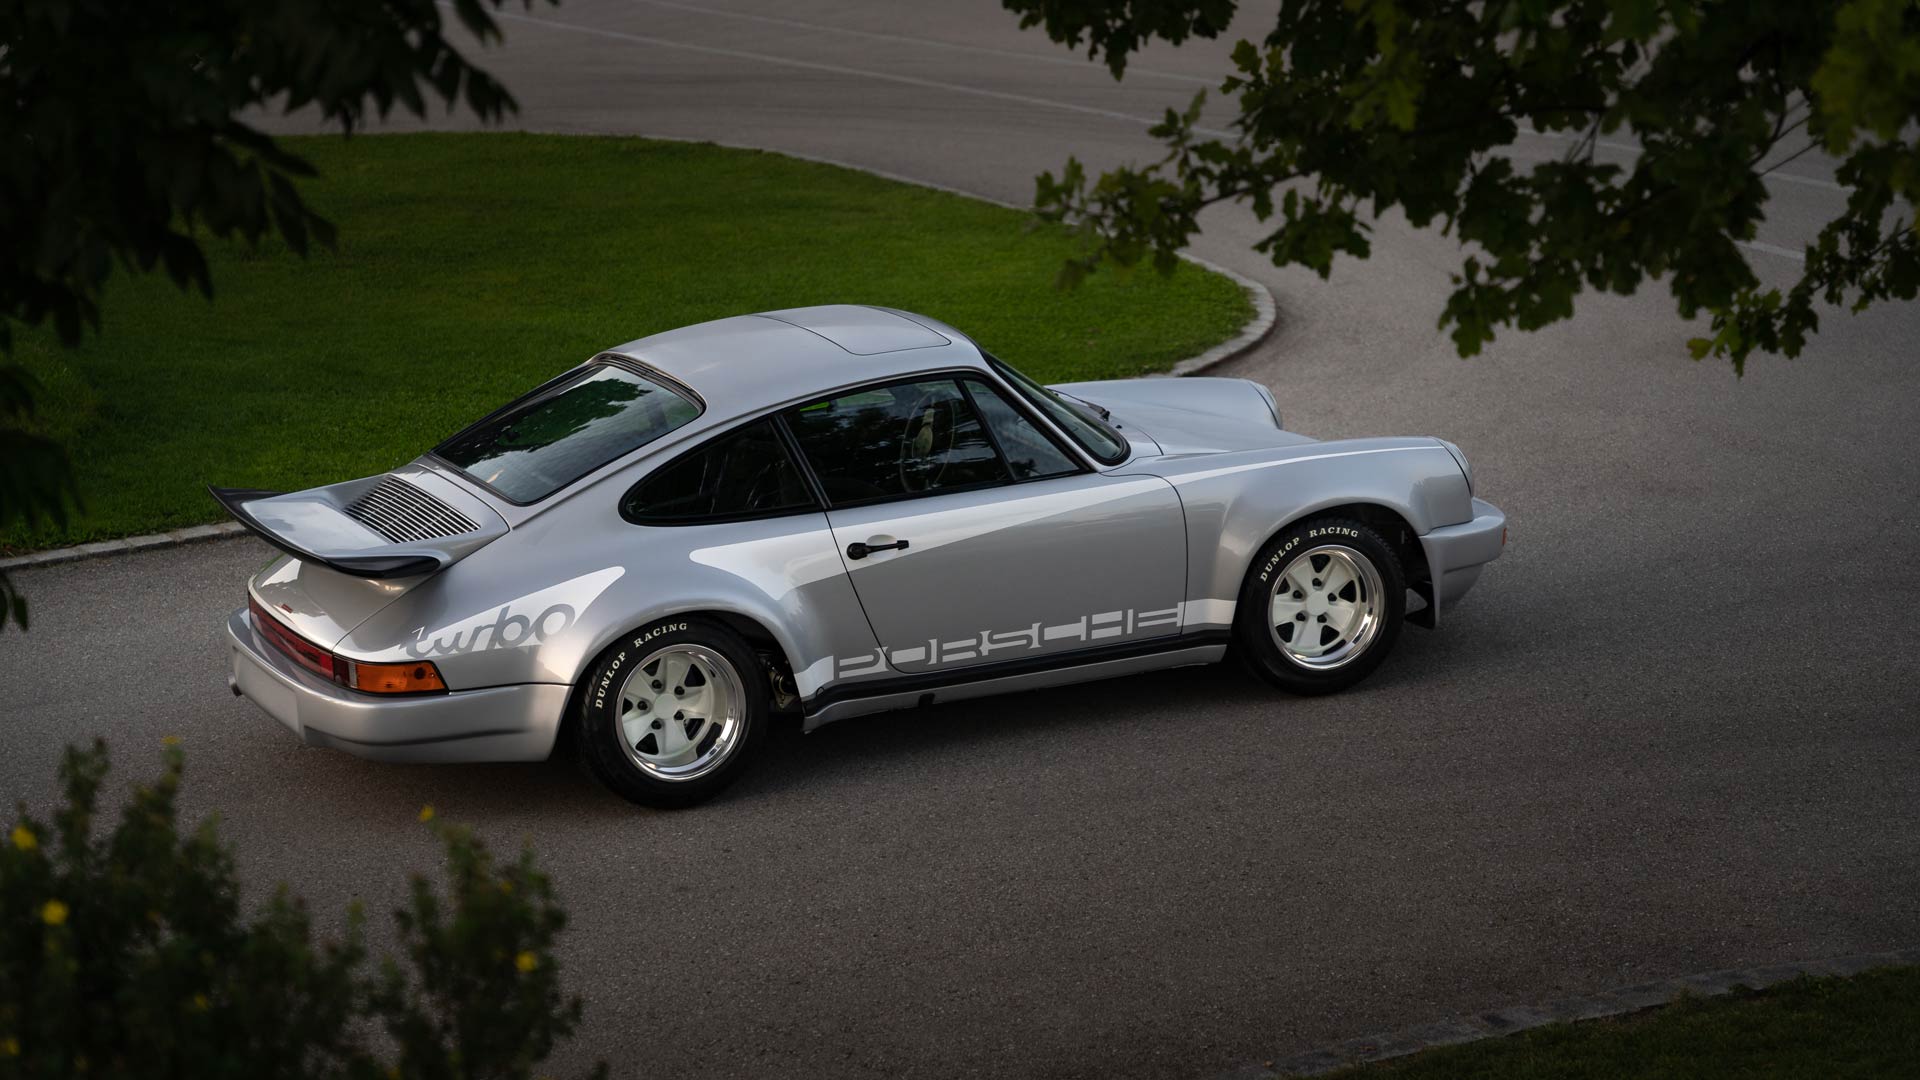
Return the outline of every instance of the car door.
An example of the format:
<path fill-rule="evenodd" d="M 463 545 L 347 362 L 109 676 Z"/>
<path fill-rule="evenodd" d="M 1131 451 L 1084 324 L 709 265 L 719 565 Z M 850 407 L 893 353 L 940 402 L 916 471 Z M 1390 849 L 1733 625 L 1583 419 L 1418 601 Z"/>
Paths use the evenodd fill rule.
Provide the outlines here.
<path fill-rule="evenodd" d="M 1134 643 L 1179 634 L 1186 561 L 1184 519 L 1173 487 L 1157 477 L 1109 475 L 1091 470 L 993 384 L 972 375 L 920 377 L 845 393 L 791 410 L 786 420 L 828 503 L 828 519 L 851 581 L 889 666 L 901 673 L 939 672 Z M 873 673 L 849 670 L 836 677 Z"/>

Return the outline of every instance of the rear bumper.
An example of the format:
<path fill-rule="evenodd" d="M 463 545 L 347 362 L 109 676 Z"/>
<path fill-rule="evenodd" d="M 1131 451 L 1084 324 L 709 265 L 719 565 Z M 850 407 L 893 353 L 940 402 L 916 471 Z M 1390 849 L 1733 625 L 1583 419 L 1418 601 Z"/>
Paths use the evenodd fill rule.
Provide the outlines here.
<path fill-rule="evenodd" d="M 244 608 L 231 615 L 227 625 L 231 655 L 230 686 L 311 745 L 332 747 L 371 760 L 411 763 L 542 761 L 551 753 L 569 693 L 567 685 L 527 684 L 454 692 L 442 695 L 383 698 L 342 689 L 312 676 L 258 640 Z"/>
<path fill-rule="evenodd" d="M 1490 503 L 1475 497 L 1472 501 L 1473 518 L 1465 523 L 1436 528 L 1420 538 L 1432 578 L 1433 590 L 1430 619 L 1420 619 L 1425 625 L 1437 626 L 1441 610 L 1462 599 L 1478 579 L 1485 565 L 1499 556 L 1505 544 L 1506 520 L 1504 513 Z"/>

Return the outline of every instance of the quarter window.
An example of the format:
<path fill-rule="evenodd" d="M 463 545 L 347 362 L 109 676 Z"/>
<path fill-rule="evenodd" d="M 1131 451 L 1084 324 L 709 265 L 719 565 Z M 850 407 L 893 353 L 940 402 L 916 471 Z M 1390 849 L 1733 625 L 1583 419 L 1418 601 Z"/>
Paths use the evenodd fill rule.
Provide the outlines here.
<path fill-rule="evenodd" d="M 810 492 L 770 421 L 762 421 L 717 438 L 654 471 L 631 490 L 621 506 L 623 516 L 638 523 L 682 524 L 769 515 L 815 508 Z"/>
<path fill-rule="evenodd" d="M 1084 405 L 1041 385 L 1004 362 L 988 355 L 987 360 L 1013 385 L 1014 389 L 1061 427 L 1094 458 L 1108 465 L 1118 464 L 1126 459 L 1130 447 L 1125 438 Z"/>
<path fill-rule="evenodd" d="M 1015 480 L 1037 479 L 1076 472 L 1080 468 L 1072 458 L 989 385 L 969 379 L 966 386 L 993 436 Z"/>
<path fill-rule="evenodd" d="M 951 379 L 896 384 L 815 402 L 787 413 L 788 423 L 831 504 L 844 506 L 1005 482 L 1009 476 L 973 407 Z"/>

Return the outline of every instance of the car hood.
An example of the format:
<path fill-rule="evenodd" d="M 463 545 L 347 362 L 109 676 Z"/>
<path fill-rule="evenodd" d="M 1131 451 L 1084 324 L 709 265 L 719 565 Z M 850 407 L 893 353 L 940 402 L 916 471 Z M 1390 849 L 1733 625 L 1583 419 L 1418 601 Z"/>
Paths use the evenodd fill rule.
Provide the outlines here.
<path fill-rule="evenodd" d="M 1156 445 L 1159 456 L 1182 456 L 1296 445 L 1316 440 L 1281 429 L 1279 415 L 1262 386 L 1249 380 L 1224 378 L 1143 378 L 1137 379 L 1059 384 L 1052 389 L 1111 411 L 1111 421 L 1132 440 L 1136 453 L 1154 453 L 1152 448 L 1142 445 L 1142 435 Z"/>

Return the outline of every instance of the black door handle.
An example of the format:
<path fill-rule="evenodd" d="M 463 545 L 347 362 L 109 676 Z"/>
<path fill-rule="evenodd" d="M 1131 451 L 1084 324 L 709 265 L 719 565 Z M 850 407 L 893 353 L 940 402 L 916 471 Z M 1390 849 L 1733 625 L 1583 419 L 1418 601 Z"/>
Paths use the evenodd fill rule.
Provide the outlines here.
<path fill-rule="evenodd" d="M 910 543 L 906 540 L 899 540 L 892 543 L 872 545 L 860 542 L 850 543 L 846 550 L 847 557 L 854 560 L 860 560 L 875 552 L 890 550 L 907 550 Z"/>

